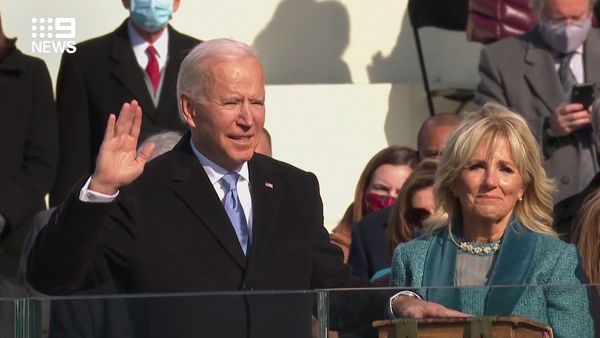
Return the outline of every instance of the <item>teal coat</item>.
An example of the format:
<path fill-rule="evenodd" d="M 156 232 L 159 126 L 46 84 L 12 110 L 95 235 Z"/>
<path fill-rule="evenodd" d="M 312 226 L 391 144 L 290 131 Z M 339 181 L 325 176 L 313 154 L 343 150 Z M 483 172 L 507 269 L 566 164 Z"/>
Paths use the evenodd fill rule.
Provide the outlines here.
<path fill-rule="evenodd" d="M 448 236 L 447 228 L 440 229 L 432 235 L 420 237 L 412 241 L 401 244 L 394 251 L 392 262 L 392 285 L 422 288 L 416 291 L 425 299 L 476 316 L 521 316 L 550 325 L 553 329 L 555 337 L 593 337 L 594 330 L 587 288 L 583 285 L 585 278 L 575 246 L 564 242 L 553 236 L 536 233 L 526 229 L 520 221 L 513 221 L 506 231 L 496 262 L 487 285 L 482 287 L 448 288 L 436 288 L 455 285 L 455 266 L 458 249 Z M 505 287 L 510 285 L 521 287 Z"/>

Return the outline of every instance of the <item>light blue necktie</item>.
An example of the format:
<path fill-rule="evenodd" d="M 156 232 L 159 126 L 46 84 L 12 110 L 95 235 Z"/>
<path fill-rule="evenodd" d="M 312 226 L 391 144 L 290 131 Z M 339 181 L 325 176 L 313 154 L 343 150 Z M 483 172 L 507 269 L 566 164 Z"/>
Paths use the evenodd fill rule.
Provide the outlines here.
<path fill-rule="evenodd" d="M 238 174 L 234 172 L 230 172 L 223 176 L 221 180 L 223 183 L 223 187 L 225 190 L 224 206 L 228 216 L 233 226 L 243 251 L 247 255 L 249 254 L 251 246 L 251 236 L 250 238 L 248 227 L 243 208 L 240 201 L 237 191 L 237 182 L 239 178 Z"/>

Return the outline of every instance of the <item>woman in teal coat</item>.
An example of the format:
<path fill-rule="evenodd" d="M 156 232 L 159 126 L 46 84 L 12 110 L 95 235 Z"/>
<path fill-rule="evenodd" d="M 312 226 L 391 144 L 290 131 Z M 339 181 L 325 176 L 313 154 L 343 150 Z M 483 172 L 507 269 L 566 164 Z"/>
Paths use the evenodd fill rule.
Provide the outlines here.
<path fill-rule="evenodd" d="M 403 291 L 391 298 L 392 313 L 397 317 L 423 318 L 428 317 L 487 316 L 522 316 L 551 326 L 556 337 L 594 337 L 594 331 L 587 290 L 583 285 L 585 278 L 576 248 L 559 240 L 552 228 L 552 200 L 553 184 L 544 171 L 537 142 L 523 118 L 501 106 L 489 104 L 476 113 L 469 115 L 451 136 L 437 171 L 434 193 L 438 210 L 426 221 L 428 234 L 398 246 L 394 252 L 392 264 L 392 282 L 394 286 L 415 287 L 417 292 Z"/>

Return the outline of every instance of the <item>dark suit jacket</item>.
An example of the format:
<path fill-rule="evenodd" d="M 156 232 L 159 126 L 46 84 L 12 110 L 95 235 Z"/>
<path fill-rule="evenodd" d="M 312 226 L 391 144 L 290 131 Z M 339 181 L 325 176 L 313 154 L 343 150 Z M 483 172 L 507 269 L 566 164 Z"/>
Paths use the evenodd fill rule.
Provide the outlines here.
<path fill-rule="evenodd" d="M 582 128 L 565 137 L 557 137 L 548 129 L 547 119 L 560 104 L 567 101 L 555 68 L 550 48 L 546 45 L 537 28 L 521 36 L 504 39 L 489 45 L 482 49 L 479 66 L 480 82 L 477 88 L 476 102 L 494 101 L 515 110 L 525 118 L 543 148 L 545 157 L 545 167 L 550 177 L 556 178 L 558 190 L 555 201 L 559 201 L 580 191 L 587 185 L 591 177 L 580 178 L 580 169 L 582 161 L 592 161 L 597 170 L 596 156 L 592 138 L 591 128 Z M 600 30 L 592 29 L 584 45 L 584 65 L 585 81 L 600 84 L 600 44 Z"/>
<path fill-rule="evenodd" d="M 587 197 L 593 194 L 600 186 L 600 172 L 593 179 L 586 188 L 579 193 L 569 197 L 556 204 L 554 207 L 554 222 L 553 226 L 560 235 L 562 239 L 568 242 L 571 242 L 573 233 L 574 226 L 573 222 L 577 214 L 582 207 Z"/>
<path fill-rule="evenodd" d="M 61 203 L 77 180 L 83 176 L 90 174 L 95 165 L 95 159 L 104 134 L 107 120 L 110 113 L 118 113 L 123 103 L 136 99 L 143 109 L 142 140 L 148 136 L 164 130 L 185 130 L 185 125 L 179 120 L 176 93 L 176 80 L 180 65 L 187 52 L 201 41 L 180 33 L 169 26 L 168 59 L 164 71 L 164 77 L 158 107 L 154 107 L 150 94 L 144 81 L 144 71 L 137 62 L 130 43 L 126 21 L 112 33 L 77 44 L 77 50 L 74 54 L 64 53 L 61 62 L 57 85 L 57 105 L 59 117 L 60 147 L 60 158 L 56 182 L 51 192 L 50 200 L 53 207 Z"/>
<path fill-rule="evenodd" d="M 353 225 L 352 234 L 352 242 L 349 257 L 349 263 L 353 269 L 353 275 L 359 278 L 367 279 L 371 279 L 375 273 L 382 269 L 389 268 L 391 264 L 391 254 L 388 249 L 388 245 L 389 237 L 387 231 L 387 224 L 391 208 L 386 208 L 378 212 L 370 214 L 365 217 L 360 221 Z"/>
<path fill-rule="evenodd" d="M 55 298 L 50 303 L 48 338 L 69 338 L 73 337 L 84 338 L 131 338 L 132 336 L 126 304 L 124 300 L 113 295 L 117 292 L 113 280 L 109 280 L 91 291 L 78 294 L 74 297 L 68 297 L 63 299 Z M 106 295 L 101 298 L 91 297 L 85 298 L 88 294 L 97 295 Z"/>
<path fill-rule="evenodd" d="M 45 208 L 44 197 L 51 187 L 54 178 L 58 153 L 58 141 L 56 121 L 56 113 L 53 97 L 51 80 L 45 64 L 42 60 L 25 55 L 16 49 L 0 61 L 0 153 L 2 157 L 0 168 L 0 212 L 7 220 L 9 225 L 0 236 L 0 273 L 14 277 L 16 273 L 22 244 L 31 218 L 36 212 Z"/>
<path fill-rule="evenodd" d="M 253 211 L 253 249 L 250 258 L 246 259 L 227 215 L 203 168 L 191 151 L 189 132 L 174 149 L 149 163 L 141 177 L 127 187 L 122 188 L 116 201 L 109 204 L 82 203 L 78 198 L 78 191 L 71 195 L 52 217 L 48 225 L 40 234 L 30 256 L 28 274 L 30 284 L 41 292 L 54 294 L 94 287 L 106 277 L 106 269 L 110 270 L 120 292 L 131 293 L 159 293 L 252 290 L 292 290 L 352 286 L 349 267 L 343 264 L 341 250 L 330 243 L 328 234 L 323 225 L 322 206 L 316 176 L 257 153 L 249 163 Z M 141 337 L 181 337 L 202 335 L 212 337 L 309 337 L 312 296 L 299 293 L 293 296 L 271 295 L 258 295 L 243 297 L 238 294 L 207 296 L 152 297 L 128 300 L 134 331 Z"/>
<path fill-rule="evenodd" d="M 48 332 L 48 338 L 68 338 L 72 337 L 85 338 L 131 338 L 131 330 L 129 326 L 129 320 L 124 301 L 115 297 L 87 299 L 80 299 L 88 295 L 113 295 L 118 292 L 111 278 L 95 289 L 87 291 L 77 295 L 79 298 L 54 299 L 50 302 L 42 302 L 42 332 Z M 45 296 L 36 292 L 26 284 L 25 276 L 29 253 L 33 246 L 37 235 L 48 222 L 55 208 L 36 213 L 24 241 L 16 281 L 29 296 L 40 297 Z M 0 293 L 0 296 L 13 297 L 25 297 L 19 294 L 9 295 Z"/>

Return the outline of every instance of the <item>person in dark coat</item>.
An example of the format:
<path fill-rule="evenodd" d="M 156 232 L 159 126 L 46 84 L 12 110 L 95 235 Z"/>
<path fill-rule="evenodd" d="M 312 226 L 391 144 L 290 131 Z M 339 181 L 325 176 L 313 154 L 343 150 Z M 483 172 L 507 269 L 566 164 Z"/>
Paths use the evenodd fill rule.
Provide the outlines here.
<path fill-rule="evenodd" d="M 15 45 L 16 39 L 10 39 L 5 36 L 0 23 L 0 101 L 2 105 L 0 112 L 0 153 L 2 157 L 0 168 L 0 275 L 10 278 L 16 278 L 21 249 L 24 239 L 35 213 L 46 208 L 44 198 L 51 187 L 55 176 L 58 153 L 58 143 L 56 113 L 50 76 L 43 60 L 23 54 Z"/>
<path fill-rule="evenodd" d="M 176 80 L 181 62 L 187 53 L 201 41 L 177 31 L 167 23 L 179 6 L 181 0 L 169 0 L 153 1 L 151 7 L 146 0 L 123 0 L 123 5 L 129 10 L 130 16 L 113 32 L 77 44 L 75 53 L 63 53 L 56 87 L 59 130 L 60 134 L 60 156 L 56 181 L 50 193 L 50 206 L 58 206 L 66 197 L 77 180 L 90 174 L 93 170 L 97 153 L 102 140 L 108 115 L 119 111 L 122 103 L 136 99 L 143 109 L 143 124 L 140 140 L 145 140 L 148 136 L 167 130 L 183 132 L 186 128 L 177 115 Z"/>

